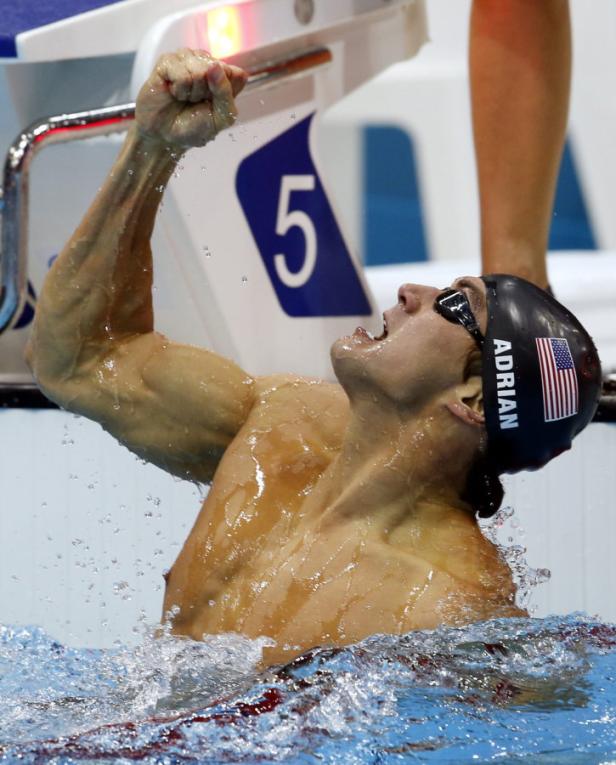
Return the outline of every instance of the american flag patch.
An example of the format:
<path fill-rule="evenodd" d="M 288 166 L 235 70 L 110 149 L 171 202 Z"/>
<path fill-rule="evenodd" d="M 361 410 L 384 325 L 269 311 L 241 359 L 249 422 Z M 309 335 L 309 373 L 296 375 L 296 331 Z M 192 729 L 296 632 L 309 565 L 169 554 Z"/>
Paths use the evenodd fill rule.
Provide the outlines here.
<path fill-rule="evenodd" d="M 566 338 L 536 338 L 536 342 L 539 360 L 543 393 L 544 415 L 544 422 L 560 420 L 574 415 L 578 412 L 579 398 L 577 377 L 571 353 Z"/>

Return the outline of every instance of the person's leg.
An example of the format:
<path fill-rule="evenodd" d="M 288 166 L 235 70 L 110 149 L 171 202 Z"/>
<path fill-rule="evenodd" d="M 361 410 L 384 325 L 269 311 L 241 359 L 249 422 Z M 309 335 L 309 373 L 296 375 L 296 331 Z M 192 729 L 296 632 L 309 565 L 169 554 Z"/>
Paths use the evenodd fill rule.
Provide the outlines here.
<path fill-rule="evenodd" d="M 527 278 L 543 287 L 547 285 L 546 251 L 555 187 L 567 124 L 571 65 L 571 36 L 568 0 L 473 0 L 470 29 L 470 69 L 473 122 L 480 196 L 482 256 L 483 273 L 510 273 Z"/>

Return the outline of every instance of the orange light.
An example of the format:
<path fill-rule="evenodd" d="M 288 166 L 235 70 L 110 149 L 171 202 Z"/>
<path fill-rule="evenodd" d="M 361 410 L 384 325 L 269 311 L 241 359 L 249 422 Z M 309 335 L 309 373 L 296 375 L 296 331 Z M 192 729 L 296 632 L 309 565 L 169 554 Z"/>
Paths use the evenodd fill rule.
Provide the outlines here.
<path fill-rule="evenodd" d="M 225 58 L 238 52 L 241 48 L 241 30 L 239 10 L 233 6 L 225 6 L 207 12 L 207 19 L 209 51 L 215 58 Z"/>

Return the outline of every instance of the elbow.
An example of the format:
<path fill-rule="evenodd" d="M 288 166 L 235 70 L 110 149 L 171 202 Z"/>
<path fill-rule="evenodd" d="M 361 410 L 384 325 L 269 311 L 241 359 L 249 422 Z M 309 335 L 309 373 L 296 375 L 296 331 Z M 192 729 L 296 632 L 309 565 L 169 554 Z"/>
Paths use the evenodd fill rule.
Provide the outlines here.
<path fill-rule="evenodd" d="M 82 382 L 88 379 L 88 374 L 91 370 L 90 366 L 82 364 L 79 354 L 80 346 L 70 342 L 70 333 L 56 331 L 50 332 L 39 322 L 39 314 L 38 309 L 33 326 L 23 352 L 23 359 L 30 370 L 37 386 L 46 397 L 62 408 L 73 411 L 83 388 Z"/>
<path fill-rule="evenodd" d="M 31 340 L 28 342 L 24 351 L 24 359 L 26 364 L 32 373 L 33 379 L 40 391 L 49 399 L 62 407 L 60 387 L 57 383 L 54 385 L 53 380 L 47 378 L 40 370 L 37 357 Z"/>
<path fill-rule="evenodd" d="M 66 403 L 70 396 L 69 390 L 72 380 L 61 374 L 56 364 L 50 363 L 50 360 L 42 350 L 32 333 L 26 344 L 23 356 L 25 362 L 32 374 L 35 383 L 44 395 L 59 406 L 66 407 Z"/>
<path fill-rule="evenodd" d="M 34 320 L 23 351 L 23 358 L 27 366 L 31 372 L 37 383 L 45 366 L 45 344 L 41 342 L 41 337 L 38 322 L 38 309 L 35 315 Z"/>
<path fill-rule="evenodd" d="M 36 376 L 36 369 L 35 371 L 36 363 L 34 345 L 32 337 L 30 336 L 26 344 L 23 357 L 26 364 L 32 373 L 35 378 Z"/>
<path fill-rule="evenodd" d="M 31 335 L 26 344 L 23 355 L 24 360 L 31 373 L 37 385 L 42 389 L 40 364 L 36 350 L 36 344 Z"/>
<path fill-rule="evenodd" d="M 23 355 L 24 360 L 38 386 L 43 388 L 43 383 L 44 373 L 43 375 L 44 366 L 41 362 L 40 355 L 37 351 L 37 345 L 32 335 L 31 335 L 27 341 Z"/>

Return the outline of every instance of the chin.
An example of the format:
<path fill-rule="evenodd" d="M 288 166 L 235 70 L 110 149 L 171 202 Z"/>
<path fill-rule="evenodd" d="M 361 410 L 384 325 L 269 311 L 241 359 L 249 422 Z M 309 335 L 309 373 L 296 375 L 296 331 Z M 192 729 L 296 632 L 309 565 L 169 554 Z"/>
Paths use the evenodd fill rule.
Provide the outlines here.
<path fill-rule="evenodd" d="M 341 364 L 343 365 L 345 357 L 350 353 L 349 348 L 349 337 L 341 337 L 334 341 L 330 349 L 330 359 L 336 377 L 340 380 L 339 372 Z"/>
<path fill-rule="evenodd" d="M 344 381 L 348 376 L 352 369 L 357 367 L 359 361 L 357 352 L 353 345 L 351 336 L 344 336 L 333 342 L 330 351 L 330 358 L 334 372 L 339 382 L 344 386 Z"/>
<path fill-rule="evenodd" d="M 349 397 L 356 391 L 370 384 L 369 380 L 368 359 L 363 344 L 357 340 L 355 335 L 341 337 L 335 341 L 331 347 L 330 356 L 332 365 L 336 378 Z"/>
<path fill-rule="evenodd" d="M 344 336 L 337 339 L 332 345 L 330 351 L 331 363 L 336 367 L 337 362 L 352 359 L 359 361 L 363 357 L 366 344 L 361 336 L 354 334 Z"/>

